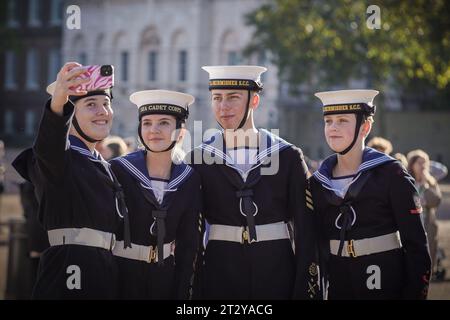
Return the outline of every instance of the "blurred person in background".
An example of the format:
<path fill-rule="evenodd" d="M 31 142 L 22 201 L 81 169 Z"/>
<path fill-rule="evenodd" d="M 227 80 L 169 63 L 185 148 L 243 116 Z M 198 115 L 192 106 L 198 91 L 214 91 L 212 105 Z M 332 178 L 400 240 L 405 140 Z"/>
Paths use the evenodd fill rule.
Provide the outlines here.
<path fill-rule="evenodd" d="M 430 174 L 438 181 L 442 180 L 443 179 L 447 176 L 448 172 L 448 171 L 447 167 L 443 164 L 439 162 L 431 160 L 430 161 Z"/>
<path fill-rule="evenodd" d="M 128 147 L 125 141 L 121 137 L 117 136 L 110 136 L 105 139 L 97 144 L 96 146 L 97 152 L 98 150 L 105 160 L 115 159 L 114 158 L 125 155 L 128 151 Z"/>
<path fill-rule="evenodd" d="M 379 151 L 388 155 L 392 152 L 393 148 L 392 143 L 388 140 L 384 138 L 377 136 L 375 137 L 374 137 L 368 141 L 367 146 Z"/>
<path fill-rule="evenodd" d="M 400 154 L 399 152 L 394 154 L 394 158 L 398 160 L 402 164 L 404 168 L 407 168 L 408 166 L 408 161 L 405 155 L 401 153 Z"/>
<path fill-rule="evenodd" d="M 420 199 L 419 199 L 424 210 L 422 217 L 425 229 L 427 233 L 430 254 L 432 261 L 432 273 L 436 271 L 436 263 L 438 243 L 438 228 L 436 216 L 436 211 L 441 202 L 442 195 L 436 179 L 430 174 L 430 160 L 428 154 L 424 151 L 420 149 L 416 149 L 409 152 L 407 156 L 408 162 L 408 170 L 415 180 L 415 185 L 419 193 Z"/>
<path fill-rule="evenodd" d="M 3 163 L 3 159 L 5 155 L 5 148 L 4 143 L 1 139 L 0 141 L 0 198 L 3 193 L 4 193 L 5 189 L 5 167 Z M 0 203 L 1 205 L 1 201 Z"/>
<path fill-rule="evenodd" d="M 123 138 L 126 144 L 128 149 L 127 153 L 131 153 L 132 152 L 137 151 L 138 147 L 138 142 L 137 142 L 135 137 L 133 136 L 129 136 L 131 137 L 127 137 Z"/>

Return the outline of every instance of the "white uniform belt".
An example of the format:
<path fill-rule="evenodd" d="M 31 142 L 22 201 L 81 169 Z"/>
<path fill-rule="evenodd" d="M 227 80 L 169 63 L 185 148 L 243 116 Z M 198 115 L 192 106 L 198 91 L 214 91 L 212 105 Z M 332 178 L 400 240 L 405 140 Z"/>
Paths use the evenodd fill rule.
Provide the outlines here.
<path fill-rule="evenodd" d="M 118 241 L 113 251 L 113 255 L 121 257 L 136 260 L 142 261 L 150 263 L 158 262 L 158 253 L 157 246 L 147 246 L 135 244 L 131 244 L 132 247 L 124 249 L 124 245 L 123 241 Z M 164 244 L 163 249 L 163 258 L 165 259 L 174 254 L 175 248 L 175 241 Z"/>
<path fill-rule="evenodd" d="M 358 240 L 349 240 L 344 242 L 344 246 L 342 252 L 342 256 L 349 257 L 354 257 L 373 254 L 387 251 L 397 249 L 402 247 L 398 230 L 397 232 L 371 238 L 362 239 Z M 337 255 L 339 247 L 340 241 L 338 240 L 330 240 L 330 250 L 333 255 Z"/>
<path fill-rule="evenodd" d="M 97 247 L 109 250 L 113 250 L 115 243 L 115 235 L 112 233 L 102 231 L 88 228 L 63 228 L 59 229 L 48 230 L 48 234 L 49 242 L 51 246 L 66 245 L 81 245 L 88 246 Z"/>
<path fill-rule="evenodd" d="M 231 241 L 241 243 L 248 242 L 249 238 L 248 227 L 240 226 L 231 226 L 227 225 L 211 224 L 209 232 L 209 240 L 214 240 Z M 289 233 L 287 223 L 283 222 L 274 223 L 262 225 L 255 225 L 256 231 L 257 242 L 264 241 L 276 240 L 285 239 L 289 239 Z"/>

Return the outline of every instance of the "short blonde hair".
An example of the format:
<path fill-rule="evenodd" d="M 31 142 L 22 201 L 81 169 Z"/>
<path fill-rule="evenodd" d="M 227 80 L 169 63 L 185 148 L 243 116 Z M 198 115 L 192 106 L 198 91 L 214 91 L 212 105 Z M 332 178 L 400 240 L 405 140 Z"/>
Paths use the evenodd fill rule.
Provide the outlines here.
<path fill-rule="evenodd" d="M 128 147 L 126 143 L 121 137 L 117 136 L 109 136 L 103 140 L 102 143 L 105 148 L 107 147 L 110 148 L 110 149 L 113 154 L 113 158 L 125 155 L 128 151 Z"/>
<path fill-rule="evenodd" d="M 395 153 L 394 156 L 394 158 L 401 162 L 401 163 L 405 169 L 408 167 L 408 161 L 405 155 L 401 153 Z"/>
<path fill-rule="evenodd" d="M 430 164 L 430 160 L 429 156 L 424 150 L 420 149 L 416 149 L 411 151 L 407 154 L 408 166 L 408 170 L 411 175 L 416 179 L 413 169 L 413 167 L 416 161 L 420 158 L 424 159 L 425 161 L 426 170 L 425 175 L 427 181 L 431 186 L 435 186 L 437 183 L 436 179 L 429 173 Z"/>
<path fill-rule="evenodd" d="M 377 136 L 368 141 L 367 146 L 375 149 L 379 151 L 389 155 L 393 150 L 393 148 L 392 143 L 388 140 L 384 138 Z"/>

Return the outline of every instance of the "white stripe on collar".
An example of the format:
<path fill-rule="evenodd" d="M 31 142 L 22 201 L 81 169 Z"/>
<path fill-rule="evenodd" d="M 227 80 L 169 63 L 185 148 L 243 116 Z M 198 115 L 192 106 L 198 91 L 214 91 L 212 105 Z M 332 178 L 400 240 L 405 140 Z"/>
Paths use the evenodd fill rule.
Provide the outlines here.
<path fill-rule="evenodd" d="M 234 169 L 244 176 L 248 175 L 248 172 L 260 165 L 259 161 L 246 172 L 244 171 L 240 168 L 234 165 L 232 160 L 230 156 L 224 153 L 218 149 L 209 145 L 201 144 L 200 148 L 212 154 L 214 153 L 214 154 L 218 155 L 220 159 L 224 160 L 225 162 L 224 164 Z"/>
<path fill-rule="evenodd" d="M 88 150 L 84 148 L 73 145 L 70 145 L 70 148 L 80 153 L 89 157 L 95 158 L 97 160 L 92 153 Z"/>
<path fill-rule="evenodd" d="M 168 185 L 169 189 L 175 188 L 182 183 L 185 179 L 191 172 L 193 169 L 189 166 L 187 164 L 184 170 L 178 177 L 171 181 L 170 181 Z"/>
<path fill-rule="evenodd" d="M 395 161 L 396 160 L 386 155 L 384 155 L 377 158 L 370 160 L 361 163 L 351 183 L 351 184 L 357 180 L 361 175 L 361 173 L 368 170 L 378 166 L 384 163 L 389 162 Z M 335 190 L 330 186 L 332 185 L 330 179 L 319 171 L 320 169 L 321 168 L 313 173 L 314 177 L 322 183 L 322 186 L 330 190 Z"/>
<path fill-rule="evenodd" d="M 153 190 L 150 180 L 136 167 L 133 164 L 123 157 L 120 157 L 115 159 L 120 162 L 124 167 L 140 181 L 142 186 L 147 189 Z M 189 166 L 186 166 L 182 173 L 174 179 L 168 183 L 168 189 L 164 189 L 164 191 L 172 192 L 177 191 L 177 187 L 183 182 L 185 181 L 186 177 L 188 177 L 193 169 Z"/>
<path fill-rule="evenodd" d="M 260 165 L 263 159 L 274 153 L 281 151 L 286 148 L 292 145 L 281 138 L 275 135 L 264 129 L 259 129 L 259 151 L 256 157 L 258 163 L 254 166 Z M 217 132 L 211 139 L 211 143 L 205 142 L 198 147 L 210 153 L 211 155 L 214 154 L 221 158 L 229 166 L 237 170 L 237 171 L 241 171 L 238 167 L 233 166 L 231 157 L 223 152 L 220 148 L 221 146 L 223 149 L 223 145 L 218 145 L 218 141 L 223 141 L 223 132 Z M 266 142 L 269 138 L 272 144 L 268 147 Z"/>
<path fill-rule="evenodd" d="M 230 163 L 232 162 L 232 159 L 226 154 L 221 150 L 213 146 L 207 144 L 203 144 L 199 147 L 206 151 L 209 151 L 212 155 L 213 153 L 217 155 L 222 159 Z"/>
<path fill-rule="evenodd" d="M 382 163 L 386 162 L 393 161 L 393 159 L 387 156 L 383 157 L 382 157 L 367 161 L 361 164 L 358 170 L 358 171 L 362 171 L 362 170 L 371 168 L 376 166 Z"/>
<path fill-rule="evenodd" d="M 126 159 L 122 157 L 119 157 L 115 159 L 115 160 L 119 161 L 124 167 L 146 186 L 151 188 L 151 184 L 149 179 L 130 162 Z"/>

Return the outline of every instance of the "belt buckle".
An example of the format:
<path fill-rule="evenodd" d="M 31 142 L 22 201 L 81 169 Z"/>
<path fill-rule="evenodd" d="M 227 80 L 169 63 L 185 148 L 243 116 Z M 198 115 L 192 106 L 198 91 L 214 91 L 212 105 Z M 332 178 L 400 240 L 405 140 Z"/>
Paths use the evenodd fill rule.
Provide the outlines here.
<path fill-rule="evenodd" d="M 154 250 L 152 245 L 151 247 L 150 245 L 150 249 L 148 259 L 148 263 L 155 263 L 157 258 L 157 247 L 155 246 Z"/>
<path fill-rule="evenodd" d="M 116 245 L 116 239 L 114 234 L 112 234 L 110 244 L 110 251 L 113 251 Z"/>
<path fill-rule="evenodd" d="M 243 227 L 242 233 L 241 244 L 247 243 L 248 245 L 249 241 L 249 232 L 246 227 Z"/>
<path fill-rule="evenodd" d="M 349 240 L 347 246 L 347 251 L 348 255 L 354 258 L 355 257 L 357 257 L 354 246 L 354 242 L 353 240 Z"/>

